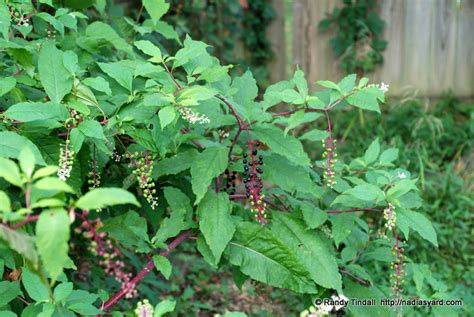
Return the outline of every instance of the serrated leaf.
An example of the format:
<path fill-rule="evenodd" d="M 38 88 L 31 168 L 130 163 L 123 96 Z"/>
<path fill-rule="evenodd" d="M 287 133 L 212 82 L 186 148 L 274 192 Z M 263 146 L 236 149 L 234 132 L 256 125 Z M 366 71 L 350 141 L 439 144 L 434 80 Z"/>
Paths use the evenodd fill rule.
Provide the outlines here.
<path fill-rule="evenodd" d="M 402 221 L 408 224 L 410 228 L 419 233 L 423 238 L 432 243 L 437 247 L 438 246 L 437 235 L 435 230 L 430 220 L 421 213 L 409 210 L 399 209 L 401 210 L 396 210 L 397 216 L 397 223 Z"/>
<path fill-rule="evenodd" d="M 291 215 L 282 213 L 274 213 L 272 219 L 272 224 L 271 229 L 286 245 L 295 250 L 297 255 L 306 268 L 310 273 L 313 280 L 320 285 L 326 288 L 330 288 L 342 291 L 341 276 L 338 270 L 338 266 L 332 250 L 329 248 L 330 244 L 321 233 L 307 231 L 302 221 Z"/>
<path fill-rule="evenodd" d="M 50 210 L 42 212 L 36 224 L 36 243 L 40 257 L 44 266 L 45 270 L 49 273 L 50 277 L 54 280 L 58 277 L 69 260 L 68 253 L 68 243 L 70 232 L 68 213 L 62 209 L 57 210 Z"/>
<path fill-rule="evenodd" d="M 231 211 L 231 205 L 226 193 L 216 193 L 212 190 L 209 190 L 198 206 L 197 212 L 199 219 L 199 227 L 217 262 L 219 262 L 221 255 L 231 239 L 235 231 L 235 226 L 230 215 Z"/>
<path fill-rule="evenodd" d="M 211 147 L 198 154 L 195 158 L 191 166 L 191 180 L 193 192 L 196 194 L 196 198 L 195 205 L 199 203 L 206 193 L 209 186 L 214 178 L 223 173 L 226 168 L 228 163 L 227 158 L 227 149 L 220 147 Z"/>
<path fill-rule="evenodd" d="M 55 43 L 52 41 L 46 41 L 43 45 L 38 58 L 38 67 L 39 77 L 42 84 L 51 101 L 58 103 L 60 103 L 66 94 L 67 94 L 71 91 L 73 83 L 70 72 L 65 67 L 63 61 L 63 52 L 57 49 Z"/>
<path fill-rule="evenodd" d="M 257 139 L 266 144 L 270 149 L 276 153 L 286 157 L 289 160 L 299 165 L 306 166 L 310 165 L 310 161 L 308 156 L 304 150 L 301 142 L 297 139 L 291 136 L 285 136 L 282 130 L 275 126 L 269 125 L 259 125 L 254 128 L 253 132 Z"/>
<path fill-rule="evenodd" d="M 168 280 L 170 276 L 172 271 L 172 267 L 170 261 L 165 257 L 158 255 L 154 255 L 152 258 L 155 266 L 158 271 L 162 273 L 164 277 Z"/>
<path fill-rule="evenodd" d="M 76 202 L 76 206 L 81 209 L 90 210 L 104 208 L 110 206 L 125 204 L 131 204 L 136 206 L 140 206 L 134 195 L 127 191 L 123 189 L 117 188 L 97 188 L 87 193 L 83 196 Z"/>
<path fill-rule="evenodd" d="M 366 151 L 364 155 L 364 159 L 367 164 L 369 164 L 375 161 L 377 158 L 380 152 L 380 144 L 378 138 L 376 138 L 370 145 Z"/>
<path fill-rule="evenodd" d="M 143 0 L 142 2 L 145 8 L 151 17 L 154 24 L 155 23 L 168 11 L 168 10 L 170 6 L 169 4 L 164 1 L 166 0 Z"/>
<path fill-rule="evenodd" d="M 288 288 L 297 292 L 304 293 L 316 293 L 317 291 L 309 273 L 303 264 L 295 254 L 294 251 L 287 246 L 268 229 L 255 223 L 246 222 L 242 222 L 237 225 L 237 230 L 233 240 L 230 242 L 229 255 L 229 261 L 234 265 L 239 267 L 243 273 L 258 281 L 277 287 Z"/>

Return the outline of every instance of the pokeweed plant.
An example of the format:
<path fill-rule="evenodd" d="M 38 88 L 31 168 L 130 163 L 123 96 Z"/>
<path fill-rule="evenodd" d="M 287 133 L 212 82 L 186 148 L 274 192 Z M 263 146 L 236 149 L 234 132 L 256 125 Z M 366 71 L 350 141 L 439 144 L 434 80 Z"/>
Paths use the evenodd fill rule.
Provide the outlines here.
<path fill-rule="evenodd" d="M 199 252 L 211 267 L 233 267 L 237 285 L 248 279 L 297 292 L 309 300 L 319 297 L 360 298 L 402 297 L 405 264 L 410 261 L 403 247 L 413 230 L 437 246 L 436 234 L 429 220 L 416 210 L 421 204 L 416 185 L 417 179 L 394 164 L 399 152 L 393 148 L 382 150 L 376 138 L 362 156 L 349 162 L 338 161 L 331 117 L 333 112 L 353 107 L 379 112 L 386 88 L 367 83 L 369 79 L 349 75 L 339 82 L 317 81 L 324 89 L 310 94 L 303 72 L 297 69 L 292 79 L 271 85 L 259 99 L 256 82 L 249 71 L 231 79 L 229 69 L 209 54 L 207 44 L 187 37 L 178 52 L 166 52 L 155 33 L 165 34 L 170 27 L 159 20 L 170 6 L 163 1 L 143 1 L 146 17 L 141 24 L 124 17 L 110 23 L 104 6 L 80 12 L 46 2 L 21 2 L 0 3 L 0 47 L 2 55 L 0 149 L 0 268 L 3 276 L 0 286 L 0 308 L 7 315 L 64 316 L 133 312 L 140 316 L 160 316 L 175 309 L 175 300 L 142 297 L 141 281 L 156 268 L 167 280 L 172 274 L 172 263 L 165 257 L 185 240 L 194 241 Z M 353 315 L 362 316 L 376 312 L 386 316 L 393 313 L 388 307 L 347 307 Z M 372 265 L 387 265 L 392 262 L 392 273 L 380 278 L 370 275 Z M 319 119 L 326 130 L 312 130 L 299 137 L 297 128 Z M 311 160 L 304 148 L 317 146 L 322 140 L 325 156 Z M 342 306 L 312 306 L 310 311 L 329 312 Z M 141 300 L 134 309 L 122 303 L 137 297 Z M 288 110 L 276 112 L 275 105 L 285 104 Z M 85 263 L 86 253 L 93 257 Z M 130 25 L 126 32 L 119 26 Z"/>

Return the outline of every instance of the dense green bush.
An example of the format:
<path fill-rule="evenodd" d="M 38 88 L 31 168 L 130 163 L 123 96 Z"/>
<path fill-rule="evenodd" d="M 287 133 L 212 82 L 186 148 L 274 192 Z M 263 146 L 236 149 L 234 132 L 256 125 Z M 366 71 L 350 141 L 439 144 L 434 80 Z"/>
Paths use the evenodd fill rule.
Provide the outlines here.
<path fill-rule="evenodd" d="M 145 19 L 141 24 L 108 10 L 102 0 L 93 9 L 76 12 L 71 1 L 66 9 L 46 1 L 30 3 L 25 1 L 0 3 L 0 46 L 2 55 L 0 149 L 1 262 L 0 308 L 5 316 L 59 316 L 94 315 L 112 311 L 115 316 L 132 313 L 143 316 L 160 316 L 180 308 L 179 298 L 160 298 L 159 287 L 172 276 L 173 266 L 166 256 L 185 241 L 192 242 L 210 268 L 232 268 L 233 282 L 239 287 L 246 279 L 299 293 L 308 308 L 316 298 L 400 298 L 405 295 L 445 299 L 446 293 L 425 294 L 421 287 L 427 266 L 412 261 L 406 247 L 414 232 L 437 247 L 436 232 L 427 217 L 415 210 L 422 206 L 414 176 L 396 165 L 398 149 L 382 147 L 375 135 L 364 139 L 363 155 L 338 161 L 333 111 L 356 108 L 380 113 L 379 102 L 384 102 L 385 85 L 368 84 L 368 79 L 349 75 L 339 82 L 319 81 L 324 90 L 310 93 L 302 70 L 297 70 L 292 79 L 271 85 L 259 100 L 257 85 L 250 71 L 232 79 L 228 74 L 229 66 L 223 66 L 208 51 L 208 44 L 187 37 L 177 52 L 166 51 L 160 36 L 180 42 L 171 26 L 160 20 L 170 6 L 163 1 L 143 0 Z M 385 306 L 366 307 L 349 305 L 346 310 L 355 316 L 392 315 L 402 311 Z M 315 160 L 309 158 L 307 149 L 323 141 L 324 154 Z M 323 121 L 325 130 L 314 129 L 300 135 L 302 124 Z M 403 282 L 412 269 L 417 288 L 408 294 Z M 311 310 L 343 312 L 342 306 L 316 304 Z M 274 106 L 285 103 L 288 110 L 275 113 Z M 195 315 L 195 310 L 183 314 Z"/>

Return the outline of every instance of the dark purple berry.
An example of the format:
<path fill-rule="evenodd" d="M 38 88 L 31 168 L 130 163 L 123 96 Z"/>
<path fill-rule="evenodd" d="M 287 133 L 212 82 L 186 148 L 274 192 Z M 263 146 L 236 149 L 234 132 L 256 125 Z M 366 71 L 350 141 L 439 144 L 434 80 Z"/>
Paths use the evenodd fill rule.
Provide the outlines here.
<path fill-rule="evenodd" d="M 256 155 L 258 152 L 255 148 L 252 152 L 253 155 Z"/>

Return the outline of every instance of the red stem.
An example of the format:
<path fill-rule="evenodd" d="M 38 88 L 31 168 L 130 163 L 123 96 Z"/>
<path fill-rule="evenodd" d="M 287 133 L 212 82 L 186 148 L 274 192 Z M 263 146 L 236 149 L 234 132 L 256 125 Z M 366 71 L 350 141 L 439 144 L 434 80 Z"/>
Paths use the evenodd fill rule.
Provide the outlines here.
<path fill-rule="evenodd" d="M 191 231 L 185 231 L 179 235 L 169 244 L 167 249 L 158 254 L 162 256 L 167 256 L 170 252 L 178 246 L 184 241 L 191 236 Z M 103 304 L 101 309 L 104 311 L 107 311 L 123 297 L 124 297 L 128 290 L 127 288 L 122 288 L 107 301 Z M 130 282 L 133 286 L 134 285 L 138 284 L 148 273 L 152 271 L 155 267 L 153 260 L 150 260 L 144 268 L 139 272 L 137 274 Z"/>
<path fill-rule="evenodd" d="M 11 228 L 15 230 L 31 222 L 37 221 L 39 219 L 39 215 L 28 215 L 24 220 L 16 224 L 11 226 Z"/>

